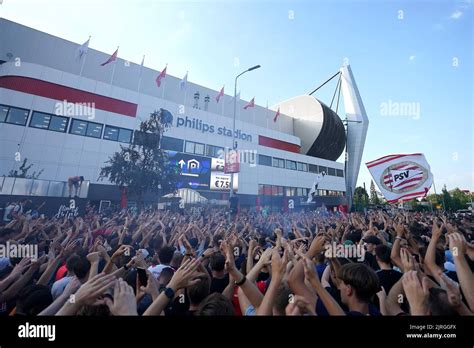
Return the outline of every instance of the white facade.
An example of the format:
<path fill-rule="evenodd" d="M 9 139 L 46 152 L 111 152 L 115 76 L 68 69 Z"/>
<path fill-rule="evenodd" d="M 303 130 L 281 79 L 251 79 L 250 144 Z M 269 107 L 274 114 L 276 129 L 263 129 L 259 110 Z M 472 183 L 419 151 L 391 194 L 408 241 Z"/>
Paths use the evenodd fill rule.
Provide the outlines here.
<path fill-rule="evenodd" d="M 218 128 L 232 129 L 233 98 L 225 94 L 218 104 L 215 99 L 218 92 L 189 82 L 185 91 L 180 89 L 180 78 L 167 75 L 159 89 L 154 81 L 159 72 L 143 67 L 140 74 L 140 66 L 120 59 L 103 67 L 99 65 L 107 60 L 110 54 L 88 49 L 80 77 L 82 61 L 74 59 L 79 43 L 73 43 L 0 18 L 0 93 L 0 108 L 23 108 L 29 111 L 26 125 L 13 124 L 0 118 L 0 175 L 4 175 L 14 168 L 18 168 L 17 153 L 34 165 L 35 170 L 44 169 L 40 179 L 64 181 L 70 176 L 81 175 L 93 183 L 98 183 L 100 169 L 104 163 L 124 143 L 103 139 L 106 125 L 132 130 L 138 129 L 140 122 L 148 117 L 153 111 L 165 108 L 173 114 L 173 126 L 165 135 L 171 137 L 221 147 L 232 147 L 232 137 L 218 134 Z M 259 144 L 259 138 L 263 136 L 280 144 L 291 144 L 298 147 L 302 146 L 300 138 L 295 135 L 295 118 L 281 114 L 277 123 L 273 123 L 274 111 L 258 106 L 244 110 L 245 101 L 239 100 L 237 107 L 236 129 L 247 135 L 248 140 L 238 140 L 238 149 L 254 151 L 258 154 L 302 163 L 327 167 L 340 171 L 345 169 L 343 163 L 318 158 Z M 55 114 L 61 100 L 43 96 L 20 83 L 22 78 L 39 83 L 53 84 L 64 91 L 88 92 L 97 97 L 106 97 L 138 105 L 134 117 L 96 107 L 93 115 L 69 115 L 68 130 L 61 132 L 35 128 L 31 126 L 33 112 Z M 314 180 L 314 172 L 294 170 L 242 163 L 238 181 L 238 194 L 258 195 L 260 185 L 272 185 L 296 188 L 309 188 Z M 71 134 L 72 119 L 102 124 L 101 138 Z M 320 185 L 320 189 L 344 192 L 346 187 L 344 177 L 328 174 Z M 179 124 L 187 117 L 214 126 L 214 132 L 198 130 Z M 198 108 L 193 108 L 195 91 L 200 93 Z M 204 110 L 204 97 L 210 95 L 208 111 Z M 48 93 L 55 93 L 54 87 Z"/>

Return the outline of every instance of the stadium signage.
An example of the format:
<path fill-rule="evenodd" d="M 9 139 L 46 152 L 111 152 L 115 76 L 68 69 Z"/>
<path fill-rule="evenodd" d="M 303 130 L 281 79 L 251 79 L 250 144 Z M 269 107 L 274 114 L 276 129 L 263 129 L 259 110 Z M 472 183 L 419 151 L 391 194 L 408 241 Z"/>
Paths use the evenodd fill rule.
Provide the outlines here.
<path fill-rule="evenodd" d="M 190 128 L 201 132 L 202 133 L 207 133 L 221 135 L 229 137 L 232 137 L 232 129 L 224 127 L 218 127 L 217 125 L 204 122 L 201 119 L 186 117 L 176 117 L 176 127 L 178 128 L 182 127 L 186 128 Z M 235 137 L 240 140 L 245 141 L 252 142 L 252 135 L 245 133 L 239 129 L 235 129 Z"/>

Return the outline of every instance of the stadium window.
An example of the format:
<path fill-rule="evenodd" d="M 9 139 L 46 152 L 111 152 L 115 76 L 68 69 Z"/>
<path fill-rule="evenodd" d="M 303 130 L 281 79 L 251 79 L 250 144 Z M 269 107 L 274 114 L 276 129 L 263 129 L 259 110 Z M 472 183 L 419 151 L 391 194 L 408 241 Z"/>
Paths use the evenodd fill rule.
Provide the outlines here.
<path fill-rule="evenodd" d="M 224 158 L 224 148 L 222 147 L 211 145 L 206 145 L 206 156 L 216 158 Z"/>
<path fill-rule="evenodd" d="M 101 138 L 102 136 L 102 131 L 103 125 L 101 124 L 90 122 L 89 123 L 88 121 L 87 126 L 86 136 L 91 137 L 97 138 Z"/>
<path fill-rule="evenodd" d="M 283 186 L 277 186 L 277 196 L 283 196 L 284 194 L 284 190 Z"/>
<path fill-rule="evenodd" d="M 182 152 L 183 148 L 184 140 L 172 137 L 164 136 L 163 135 L 161 142 L 161 148 L 165 150 L 175 151 Z"/>
<path fill-rule="evenodd" d="M 186 141 L 185 147 L 185 151 L 186 153 L 190 153 L 194 154 L 194 148 L 195 144 L 194 142 Z"/>
<path fill-rule="evenodd" d="M 29 110 L 25 109 L 10 107 L 9 106 L 5 121 L 7 123 L 25 126 L 26 125 L 29 113 Z"/>
<path fill-rule="evenodd" d="M 65 132 L 67 128 L 68 118 L 34 111 L 32 115 L 29 126 L 35 128 L 50 130 L 60 132 Z"/>
<path fill-rule="evenodd" d="M 307 172 L 308 170 L 308 165 L 306 163 L 298 162 L 297 163 L 297 170 L 299 171 L 303 171 Z"/>
<path fill-rule="evenodd" d="M 120 142 L 127 143 L 131 143 L 132 131 L 133 130 L 121 128 L 120 127 L 118 141 Z"/>
<path fill-rule="evenodd" d="M 103 138 L 107 140 L 117 141 L 118 139 L 119 128 L 106 125 Z"/>
<path fill-rule="evenodd" d="M 87 122 L 75 119 L 73 119 L 69 133 L 78 135 L 82 135 L 82 136 L 86 135 L 87 123 Z"/>
<path fill-rule="evenodd" d="M 266 195 L 271 195 L 272 191 L 272 186 L 270 185 L 263 185 L 263 194 Z"/>
<path fill-rule="evenodd" d="M 297 168 L 296 162 L 294 161 L 286 160 L 286 168 L 292 170 L 296 170 Z"/>
<path fill-rule="evenodd" d="M 289 197 L 295 196 L 296 194 L 296 188 L 292 187 L 285 187 L 285 195 Z"/>
<path fill-rule="evenodd" d="M 272 158 L 270 156 L 262 155 L 258 155 L 258 163 L 259 165 L 268 166 L 272 166 Z"/>
<path fill-rule="evenodd" d="M 284 159 L 276 158 L 274 157 L 272 162 L 273 166 L 274 167 L 281 168 L 285 168 L 285 163 Z"/>
<path fill-rule="evenodd" d="M 258 187 L 258 193 L 259 195 L 263 195 L 264 193 L 264 186 L 263 184 L 259 184 Z"/>
<path fill-rule="evenodd" d="M 336 169 L 336 176 L 340 177 L 344 177 L 344 171 L 339 169 Z"/>
<path fill-rule="evenodd" d="M 195 154 L 202 155 L 204 155 L 205 145 L 200 143 L 195 143 Z"/>
<path fill-rule="evenodd" d="M 0 105 L 0 123 L 6 122 L 5 121 L 8 113 L 9 107 L 4 105 Z"/>
<path fill-rule="evenodd" d="M 318 167 L 317 165 L 309 164 L 309 172 L 316 173 L 318 173 Z"/>
<path fill-rule="evenodd" d="M 69 119 L 66 117 L 52 115 L 49 125 L 48 130 L 54 131 L 61 132 L 65 133 L 67 129 Z"/>
<path fill-rule="evenodd" d="M 327 174 L 331 176 L 336 176 L 336 172 L 335 168 L 332 168 L 328 167 L 328 170 L 326 174 Z"/>
<path fill-rule="evenodd" d="M 325 172 L 323 173 L 328 174 L 328 168 L 324 166 L 318 166 L 318 173 L 322 173 Z"/>

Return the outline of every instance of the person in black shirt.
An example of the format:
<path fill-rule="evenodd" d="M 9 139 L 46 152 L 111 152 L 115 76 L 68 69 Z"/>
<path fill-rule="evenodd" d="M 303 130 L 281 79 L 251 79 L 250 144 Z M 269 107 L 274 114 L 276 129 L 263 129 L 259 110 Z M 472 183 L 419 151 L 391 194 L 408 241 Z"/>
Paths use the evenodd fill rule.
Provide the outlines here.
<path fill-rule="evenodd" d="M 211 256 L 209 265 L 211 270 L 211 278 L 210 293 L 218 292 L 216 293 L 222 293 L 229 283 L 229 275 L 224 271 L 225 265 L 225 257 L 220 253 L 216 253 Z"/>
<path fill-rule="evenodd" d="M 385 291 L 387 295 L 390 290 L 397 281 L 402 277 L 402 273 L 395 270 L 392 267 L 390 256 L 391 254 L 391 250 L 388 246 L 384 245 L 379 245 L 375 248 L 376 260 L 380 268 L 376 273 L 379 279 L 380 285 Z"/>

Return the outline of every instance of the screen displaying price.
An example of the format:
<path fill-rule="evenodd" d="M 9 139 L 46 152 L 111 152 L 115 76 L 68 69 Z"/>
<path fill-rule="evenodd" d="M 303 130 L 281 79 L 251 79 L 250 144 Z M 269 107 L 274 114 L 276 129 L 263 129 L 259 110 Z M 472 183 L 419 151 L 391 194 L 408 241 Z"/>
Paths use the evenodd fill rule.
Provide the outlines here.
<path fill-rule="evenodd" d="M 229 191 L 230 189 L 231 175 L 217 172 L 211 172 L 210 185 L 210 190 Z M 234 190 L 237 190 L 238 186 L 238 175 L 234 174 Z"/>

